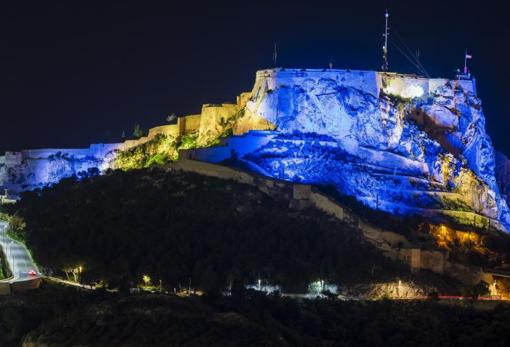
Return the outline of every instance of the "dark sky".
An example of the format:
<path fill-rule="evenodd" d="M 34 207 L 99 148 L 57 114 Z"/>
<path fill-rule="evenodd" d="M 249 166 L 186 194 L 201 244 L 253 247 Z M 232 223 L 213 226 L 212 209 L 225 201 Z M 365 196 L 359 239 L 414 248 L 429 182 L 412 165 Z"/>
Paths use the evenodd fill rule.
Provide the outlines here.
<path fill-rule="evenodd" d="M 197 2 L 191 1 L 39 1 L 35 2 L 15 1 L 0 6 L 0 132 L 0 151 L 26 148 L 87 146 L 91 142 L 118 141 L 123 130 L 130 134 L 136 122 L 146 128 L 164 123 L 166 115 L 198 113 L 202 104 L 234 101 L 237 94 L 251 89 L 256 69 L 270 67 L 274 41 L 279 45 L 279 66 L 321 68 L 327 66 L 331 55 L 337 68 L 376 69 L 380 67 L 384 8 L 388 6 L 391 12 L 391 28 L 403 37 L 410 48 L 420 50 L 422 63 L 433 77 L 452 77 L 454 68 L 462 67 L 465 47 L 473 54 L 472 69 L 477 78 L 478 91 L 484 103 L 488 131 L 498 148 L 510 155 L 510 137 L 508 133 L 510 122 L 510 18 L 503 1 L 320 1 L 219 1 Z M 412 65 L 390 46 L 390 70 L 403 72 L 416 72 Z"/>

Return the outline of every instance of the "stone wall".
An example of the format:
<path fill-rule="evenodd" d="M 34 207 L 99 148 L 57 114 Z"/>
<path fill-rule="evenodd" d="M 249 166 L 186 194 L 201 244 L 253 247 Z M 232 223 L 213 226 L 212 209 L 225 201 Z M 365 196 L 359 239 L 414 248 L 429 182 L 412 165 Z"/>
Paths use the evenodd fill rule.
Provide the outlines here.
<path fill-rule="evenodd" d="M 179 131 L 178 135 L 184 135 L 193 133 L 199 130 L 201 121 L 201 114 L 196 114 L 198 115 L 192 115 L 181 117 L 178 118 L 178 122 L 177 123 Z"/>
<path fill-rule="evenodd" d="M 90 169 L 97 169 L 101 172 L 111 167 L 114 158 L 119 151 L 125 151 L 149 142 L 160 135 L 176 138 L 183 135 L 196 134 L 204 144 L 223 130 L 221 125 L 237 113 L 252 93 L 243 93 L 237 98 L 238 104 L 208 104 L 204 105 L 200 114 L 178 117 L 176 124 L 171 124 L 159 126 L 149 129 L 147 135 L 140 138 L 127 140 L 121 143 L 101 144 L 93 144 L 86 148 L 74 149 L 60 148 L 33 149 L 16 152 L 6 152 L 4 156 L 0 156 L 0 188 L 6 188 L 16 194 L 24 190 L 29 190 L 56 183 L 63 178 L 86 172 Z"/>
<path fill-rule="evenodd" d="M 312 206 L 354 226 L 356 226 L 366 239 L 386 256 L 392 259 L 401 261 L 407 264 L 413 273 L 426 270 L 439 274 L 445 274 L 454 278 L 467 285 L 474 285 L 484 280 L 488 283 L 492 283 L 492 276 L 480 268 L 467 266 L 449 262 L 447 253 L 443 251 L 426 250 L 418 249 L 406 238 L 399 234 L 379 228 L 361 219 L 351 211 L 343 207 L 327 196 L 319 192 L 310 185 L 296 184 L 273 179 L 242 171 L 232 168 L 214 164 L 192 160 L 184 159 L 165 165 L 166 169 L 193 172 L 208 176 L 235 181 L 256 187 L 268 195 L 281 197 L 289 199 L 289 206 L 293 208 L 304 208 Z"/>
<path fill-rule="evenodd" d="M 39 288 L 40 285 L 42 281 L 42 279 L 40 278 L 30 280 L 22 281 L 11 283 L 11 291 L 15 293 L 18 292 L 22 292 L 30 290 Z"/>
<path fill-rule="evenodd" d="M 27 280 L 23 281 L 11 282 L 9 280 L 5 280 L 0 282 L 0 295 L 7 295 L 13 293 L 18 293 L 39 288 L 42 281 L 40 277 L 35 279 Z"/>
<path fill-rule="evenodd" d="M 202 107 L 200 119 L 199 135 L 198 140 L 199 145 L 202 144 L 206 144 L 217 138 L 224 129 L 224 125 L 239 111 L 239 106 L 236 104 L 207 104 Z"/>
<path fill-rule="evenodd" d="M 397 95 L 404 98 L 408 98 L 419 97 L 437 93 L 443 86 L 451 81 L 444 78 L 429 78 L 406 74 L 402 74 L 385 72 L 377 73 L 377 82 L 378 90 L 383 90 L 386 94 Z M 461 88 L 476 95 L 476 85 L 474 80 L 453 80 L 453 82 L 457 88 Z"/>

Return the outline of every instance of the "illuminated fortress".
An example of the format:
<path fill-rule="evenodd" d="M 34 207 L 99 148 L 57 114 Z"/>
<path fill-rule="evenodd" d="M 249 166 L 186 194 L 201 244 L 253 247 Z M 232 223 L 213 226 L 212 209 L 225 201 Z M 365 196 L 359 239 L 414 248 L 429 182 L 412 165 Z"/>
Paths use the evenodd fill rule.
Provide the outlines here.
<path fill-rule="evenodd" d="M 58 182 L 61 178 L 114 168 L 127 169 L 149 166 L 183 158 L 240 166 L 263 175 L 289 181 L 332 186 L 342 194 L 354 197 L 369 207 L 401 215 L 419 214 L 423 216 L 453 218 L 462 224 L 494 227 L 510 231 L 510 217 L 507 205 L 496 180 L 496 156 L 490 139 L 485 130 L 485 120 L 474 80 L 429 79 L 416 76 L 382 72 L 348 70 L 270 69 L 257 72 L 255 84 L 251 92 L 240 94 L 235 104 L 216 104 L 204 105 L 200 114 L 177 118 L 177 123 L 150 129 L 146 137 L 117 144 L 96 144 L 87 149 L 48 149 L 6 153 L 0 162 L 0 185 L 14 192 L 36 188 Z"/>

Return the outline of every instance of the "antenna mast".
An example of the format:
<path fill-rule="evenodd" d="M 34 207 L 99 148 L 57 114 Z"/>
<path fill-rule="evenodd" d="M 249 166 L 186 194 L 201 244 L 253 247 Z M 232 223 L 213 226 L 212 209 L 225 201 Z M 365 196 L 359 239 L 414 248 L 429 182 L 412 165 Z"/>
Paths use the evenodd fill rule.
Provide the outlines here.
<path fill-rule="evenodd" d="M 385 31 L 383 35 L 384 39 L 383 54 L 383 60 L 382 71 L 388 71 L 389 66 L 388 63 L 388 43 L 389 29 L 388 25 L 389 19 L 389 13 L 387 9 L 386 8 L 385 17 Z"/>

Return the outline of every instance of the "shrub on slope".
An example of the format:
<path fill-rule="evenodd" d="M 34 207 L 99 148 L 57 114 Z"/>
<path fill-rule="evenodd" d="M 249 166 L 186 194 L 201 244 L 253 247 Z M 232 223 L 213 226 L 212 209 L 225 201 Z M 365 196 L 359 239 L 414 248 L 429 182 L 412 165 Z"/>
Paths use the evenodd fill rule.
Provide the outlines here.
<path fill-rule="evenodd" d="M 320 278 L 338 282 L 352 276 L 369 277 L 383 268 L 388 273 L 399 270 L 371 246 L 365 243 L 357 231 L 315 209 L 297 210 L 289 209 L 287 200 L 271 198 L 251 186 L 189 173 L 170 173 L 161 169 L 153 168 L 125 172 L 115 171 L 105 176 L 89 178 L 79 182 L 69 179 L 42 191 L 26 193 L 19 204 L 18 214 L 25 219 L 27 244 L 32 250 L 36 261 L 45 267 L 61 270 L 83 267 L 82 280 L 93 282 L 104 280 L 112 286 L 131 286 L 140 282 L 143 274 L 148 274 L 156 284 L 161 280 L 166 288 L 186 286 L 191 278 L 192 285 L 207 290 L 225 288 L 236 279 L 246 283 L 262 278 L 281 285 L 303 286 Z"/>

